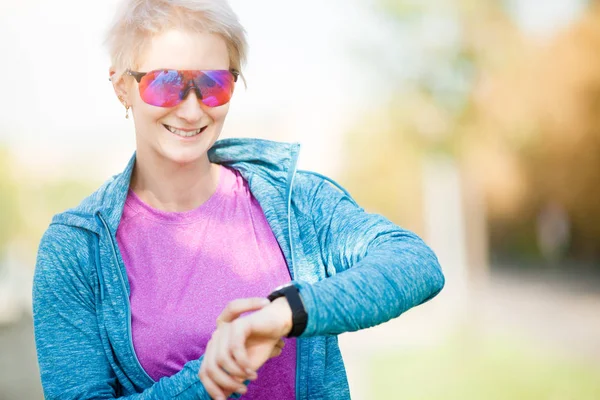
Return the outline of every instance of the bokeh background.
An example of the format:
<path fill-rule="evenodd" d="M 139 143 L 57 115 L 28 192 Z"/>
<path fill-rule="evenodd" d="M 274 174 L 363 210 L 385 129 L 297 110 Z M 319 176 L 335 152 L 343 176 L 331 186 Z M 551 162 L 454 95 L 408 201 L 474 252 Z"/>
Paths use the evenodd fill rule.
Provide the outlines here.
<path fill-rule="evenodd" d="M 249 34 L 248 88 L 237 87 L 223 135 L 301 142 L 300 167 L 325 173 L 344 184 L 366 210 L 380 213 L 423 236 L 438 254 L 447 278 L 446 289 L 433 300 L 384 325 L 340 337 L 354 399 L 600 399 L 600 1 L 575 0 L 306 0 L 301 2 L 231 0 Z M 0 359 L 0 399 L 42 399 L 31 324 L 31 283 L 38 243 L 53 214 L 77 204 L 106 179 L 122 170 L 134 149 L 134 131 L 108 81 L 109 59 L 101 43 L 117 1 L 91 2 L 73 0 L 0 2 Z"/>

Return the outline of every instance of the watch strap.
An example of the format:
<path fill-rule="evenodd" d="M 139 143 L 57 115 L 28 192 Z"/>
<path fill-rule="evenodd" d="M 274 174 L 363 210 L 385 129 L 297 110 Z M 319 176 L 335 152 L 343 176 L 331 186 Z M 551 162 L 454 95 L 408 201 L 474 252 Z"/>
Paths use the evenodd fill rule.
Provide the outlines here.
<path fill-rule="evenodd" d="M 292 312 L 292 328 L 287 336 L 288 338 L 300 336 L 304 331 L 307 325 L 308 317 L 298 289 L 294 284 L 290 284 L 279 288 L 272 292 L 268 297 L 271 302 L 280 297 L 285 296 L 288 302 Z"/>

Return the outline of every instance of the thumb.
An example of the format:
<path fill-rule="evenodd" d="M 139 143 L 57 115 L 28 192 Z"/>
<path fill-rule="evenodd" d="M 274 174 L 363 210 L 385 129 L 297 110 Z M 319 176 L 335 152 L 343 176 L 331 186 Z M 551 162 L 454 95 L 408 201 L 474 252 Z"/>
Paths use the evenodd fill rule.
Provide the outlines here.
<path fill-rule="evenodd" d="M 259 297 L 250 298 L 238 299 L 229 302 L 217 319 L 217 327 L 222 323 L 228 323 L 233 321 L 239 317 L 242 314 L 246 312 L 262 309 L 262 308 L 271 303 L 268 299 Z"/>
<path fill-rule="evenodd" d="M 279 339 L 278 341 L 273 348 L 271 354 L 270 353 L 270 358 L 274 358 L 279 356 L 282 352 L 285 345 L 285 342 L 282 340 L 284 339 Z"/>

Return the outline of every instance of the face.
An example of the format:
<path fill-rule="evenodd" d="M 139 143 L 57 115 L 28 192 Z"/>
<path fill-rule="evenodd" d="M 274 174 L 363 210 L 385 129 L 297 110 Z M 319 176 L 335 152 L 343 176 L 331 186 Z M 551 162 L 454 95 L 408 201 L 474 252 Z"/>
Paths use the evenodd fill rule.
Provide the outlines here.
<path fill-rule="evenodd" d="M 193 163 L 203 159 L 207 160 L 207 152 L 220 135 L 229 107 L 229 103 L 215 107 L 210 107 L 201 103 L 193 90 L 189 90 L 183 101 L 174 107 L 166 108 L 149 105 L 140 98 L 139 83 L 131 76 L 125 74 L 115 85 L 115 91 L 131 108 L 135 124 L 137 149 L 138 154 L 144 154 L 152 158 L 157 157 L 179 164 Z M 229 70 L 229 55 L 225 41 L 219 36 L 207 33 L 189 33 L 178 30 L 170 30 L 154 37 L 148 49 L 138 62 L 137 72 L 146 72 L 159 69 L 196 70 Z M 189 137 L 195 130 L 202 129 L 201 133 Z"/>

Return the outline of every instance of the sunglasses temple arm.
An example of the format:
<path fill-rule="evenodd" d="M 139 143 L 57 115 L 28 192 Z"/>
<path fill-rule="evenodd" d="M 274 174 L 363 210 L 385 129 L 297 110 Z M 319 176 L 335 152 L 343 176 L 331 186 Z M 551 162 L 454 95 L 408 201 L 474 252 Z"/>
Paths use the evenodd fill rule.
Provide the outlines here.
<path fill-rule="evenodd" d="M 126 73 L 131 76 L 133 76 L 135 80 L 139 83 L 141 80 L 147 73 L 143 72 L 138 72 L 130 70 L 127 70 Z"/>
<path fill-rule="evenodd" d="M 230 71 L 232 74 L 234 78 L 234 82 L 237 82 L 239 74 L 240 74 L 239 71 L 235 70 L 236 69 L 231 69 Z"/>

